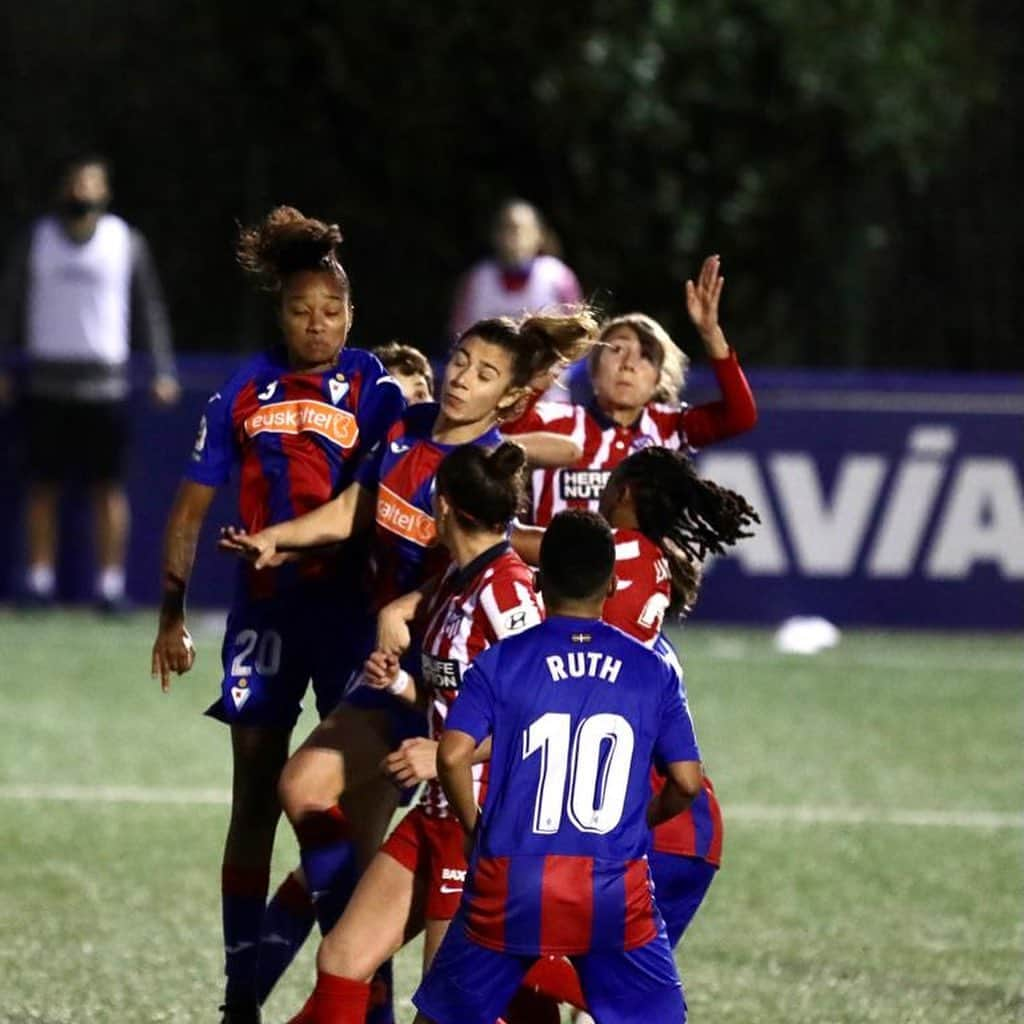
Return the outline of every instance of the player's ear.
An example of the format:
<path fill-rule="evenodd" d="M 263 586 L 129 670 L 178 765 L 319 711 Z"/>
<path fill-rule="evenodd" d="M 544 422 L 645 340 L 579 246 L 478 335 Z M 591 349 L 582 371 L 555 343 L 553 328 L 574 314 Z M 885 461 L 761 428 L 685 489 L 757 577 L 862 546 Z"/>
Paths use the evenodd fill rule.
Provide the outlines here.
<path fill-rule="evenodd" d="M 616 592 L 618 583 L 618 579 L 616 575 L 613 571 L 609 579 L 605 597 L 609 598 L 613 597 Z"/>

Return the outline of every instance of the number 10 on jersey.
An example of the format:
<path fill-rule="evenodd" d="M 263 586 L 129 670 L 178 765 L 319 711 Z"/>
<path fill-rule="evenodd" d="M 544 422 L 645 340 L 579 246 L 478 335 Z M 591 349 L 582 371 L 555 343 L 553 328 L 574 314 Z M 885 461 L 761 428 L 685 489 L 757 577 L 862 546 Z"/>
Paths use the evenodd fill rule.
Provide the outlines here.
<path fill-rule="evenodd" d="M 608 834 L 621 822 L 627 792 L 634 745 L 634 733 L 628 721 L 618 714 L 602 713 L 581 719 L 573 735 L 571 714 L 550 712 L 536 719 L 523 733 L 523 761 L 539 753 L 540 771 L 534 808 L 533 831 L 538 834 L 553 834 L 560 831 L 564 810 L 577 830 L 589 833 Z"/>

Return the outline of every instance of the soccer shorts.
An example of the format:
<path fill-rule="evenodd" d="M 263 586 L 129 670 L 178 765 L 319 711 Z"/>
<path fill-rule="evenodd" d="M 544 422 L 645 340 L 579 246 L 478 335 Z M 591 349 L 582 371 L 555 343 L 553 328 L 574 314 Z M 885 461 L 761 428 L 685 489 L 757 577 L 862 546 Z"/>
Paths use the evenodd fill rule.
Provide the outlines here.
<path fill-rule="evenodd" d="M 230 610 L 222 648 L 223 677 L 220 697 L 206 712 L 224 723 L 292 729 L 301 713 L 306 686 L 312 681 L 319 717 L 324 718 L 341 702 L 346 682 L 365 657 L 367 622 L 365 615 L 354 609 L 355 602 L 343 592 L 335 580 L 298 585 L 266 600 L 241 600 Z"/>
<path fill-rule="evenodd" d="M 25 404 L 27 451 L 27 475 L 30 480 L 43 483 L 59 483 L 72 480 L 87 484 L 116 483 L 124 476 L 124 459 L 129 437 L 129 419 L 126 402 L 120 401 L 75 401 L 37 397 L 28 397 Z"/>
<path fill-rule="evenodd" d="M 670 947 L 675 947 L 699 908 L 717 872 L 717 868 L 700 858 L 650 850 L 648 855 L 655 900 L 665 922 L 666 932 Z"/>
<path fill-rule="evenodd" d="M 467 869 L 463 848 L 463 830 L 455 817 L 434 817 L 427 815 L 421 807 L 416 807 L 406 815 L 383 844 L 380 849 L 425 882 L 426 892 L 425 915 L 427 919 L 450 920 L 454 917 L 460 903 Z"/>
<path fill-rule="evenodd" d="M 436 1024 L 492 1024 L 503 1012 L 536 958 L 500 953 L 479 946 L 466 936 L 461 914 L 456 916 L 433 962 L 412 1000 L 418 1009 Z M 684 1024 L 686 1017 L 686 1004 L 667 938 L 663 929 L 655 939 L 631 951 L 596 952 L 570 958 L 578 970 L 591 1014 L 602 1024 Z"/>

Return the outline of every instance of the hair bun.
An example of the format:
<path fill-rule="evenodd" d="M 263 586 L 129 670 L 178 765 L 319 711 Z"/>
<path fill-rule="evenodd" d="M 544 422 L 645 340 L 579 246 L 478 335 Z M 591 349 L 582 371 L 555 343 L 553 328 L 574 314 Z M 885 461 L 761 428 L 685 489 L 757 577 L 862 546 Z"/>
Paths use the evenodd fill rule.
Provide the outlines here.
<path fill-rule="evenodd" d="M 523 469 L 526 463 L 526 453 L 524 448 L 516 442 L 506 441 L 500 445 L 487 457 L 486 465 L 489 476 L 499 479 L 510 479 Z"/>

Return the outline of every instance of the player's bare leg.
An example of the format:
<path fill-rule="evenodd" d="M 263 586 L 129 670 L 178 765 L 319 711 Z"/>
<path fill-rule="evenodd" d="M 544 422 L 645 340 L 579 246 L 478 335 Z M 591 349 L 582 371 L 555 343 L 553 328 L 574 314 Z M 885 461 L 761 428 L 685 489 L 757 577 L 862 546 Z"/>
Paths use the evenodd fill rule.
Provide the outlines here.
<path fill-rule="evenodd" d="M 323 935 L 328 933 L 337 921 L 354 886 L 359 860 L 363 862 L 382 840 L 390 816 L 397 805 L 398 794 L 380 772 L 379 764 L 389 749 L 390 729 L 386 713 L 342 705 L 320 723 L 288 762 L 282 774 L 279 789 L 282 806 L 297 834 L 302 860 Z"/>
<path fill-rule="evenodd" d="M 96 554 L 96 559 L 99 571 L 97 579 L 97 596 L 106 608 L 116 608 L 124 600 L 124 570 L 130 521 L 130 509 L 126 493 L 121 483 L 112 481 L 95 484 L 92 493 Z"/>
<path fill-rule="evenodd" d="M 58 512 L 60 489 L 56 483 L 34 482 L 28 488 L 25 513 L 28 556 L 27 591 L 32 600 L 47 601 L 53 599 L 55 588 L 55 575 L 58 529 Z"/>
<path fill-rule="evenodd" d="M 423 928 L 422 911 L 424 884 L 414 874 L 388 854 L 380 853 L 370 862 L 340 920 L 322 941 L 317 958 L 317 969 L 340 976 L 368 982 L 378 967 L 411 940 Z"/>

